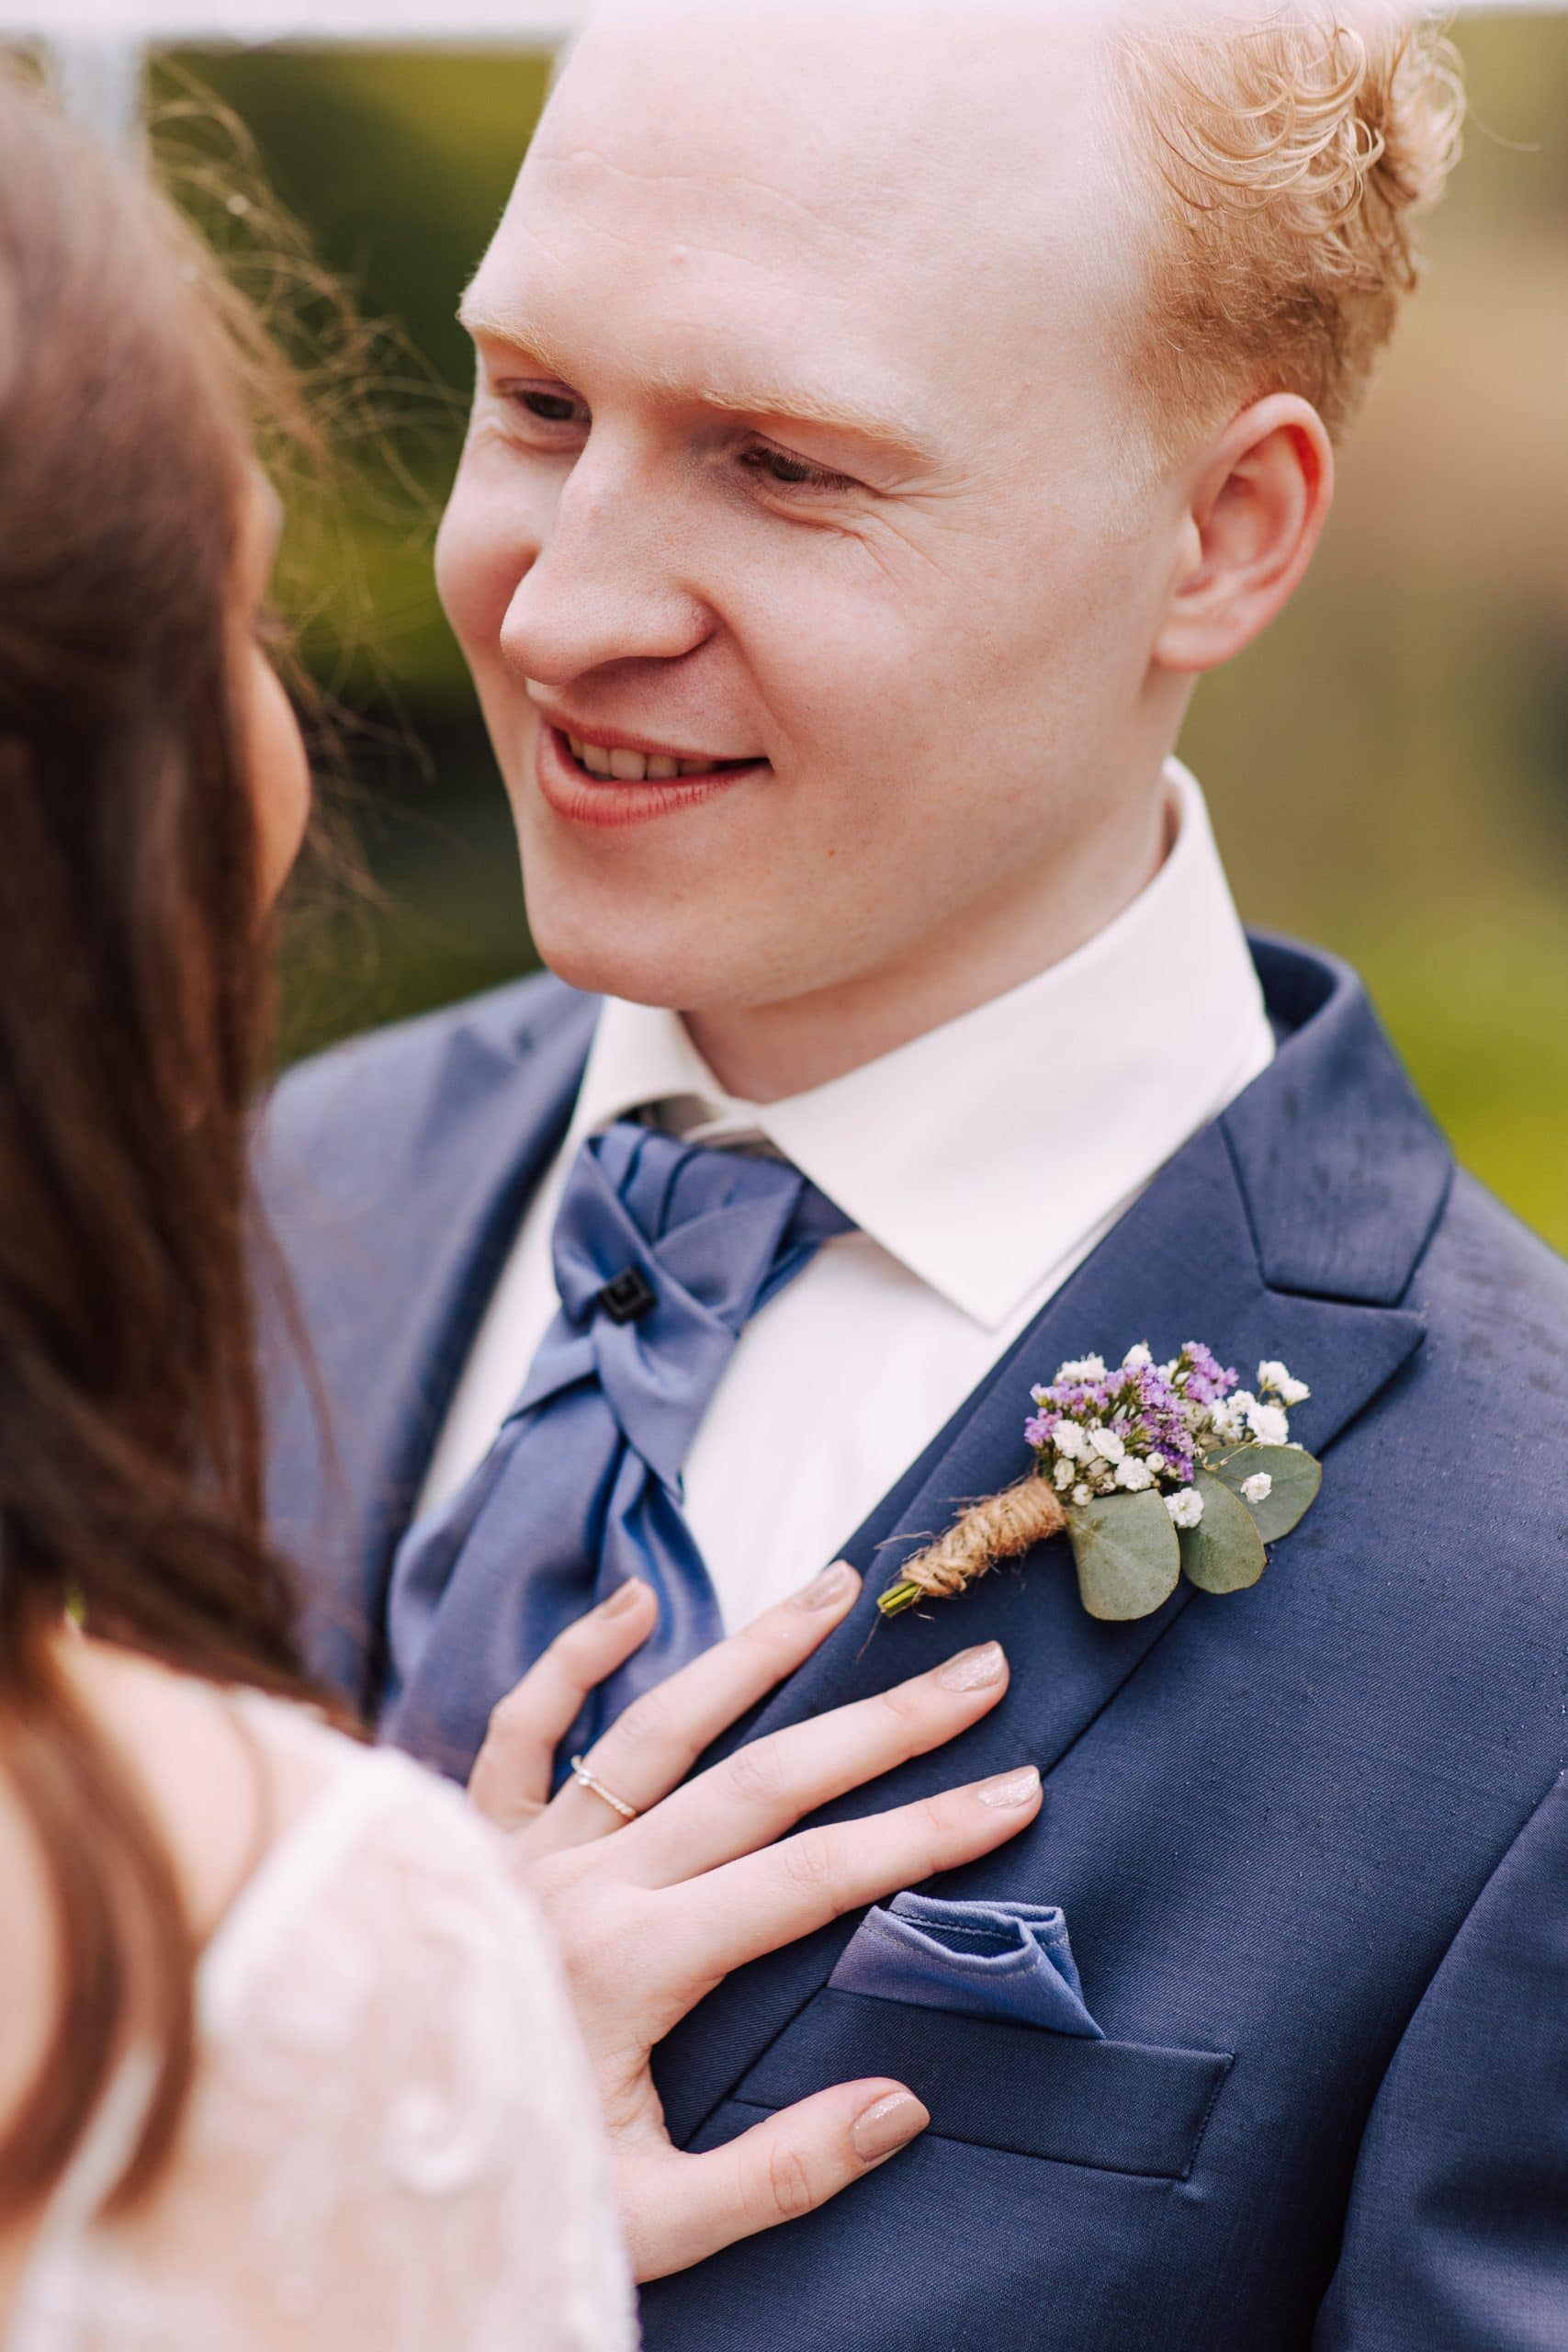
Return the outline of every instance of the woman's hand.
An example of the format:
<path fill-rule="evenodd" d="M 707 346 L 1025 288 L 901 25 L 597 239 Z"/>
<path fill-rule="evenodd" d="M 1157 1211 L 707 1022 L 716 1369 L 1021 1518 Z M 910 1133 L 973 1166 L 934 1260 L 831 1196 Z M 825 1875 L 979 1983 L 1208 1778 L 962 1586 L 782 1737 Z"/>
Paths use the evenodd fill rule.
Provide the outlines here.
<path fill-rule="evenodd" d="M 919 2135 L 930 2115 L 905 2086 L 882 2078 L 836 2086 L 770 2117 L 720 2149 L 695 2156 L 671 2143 L 649 2065 L 653 2046 L 730 1971 L 888 1893 L 984 1855 L 1032 1821 L 1042 1794 L 1033 1765 L 878 1815 L 788 1835 L 803 1816 L 971 1726 L 1001 1698 L 1009 1670 L 997 1645 L 965 1652 L 890 1690 L 753 1741 L 684 1786 L 684 1774 L 713 1740 L 807 1657 L 850 1611 L 860 1583 L 842 1564 L 631 1704 L 584 1758 L 594 1777 L 639 1811 L 634 1822 L 575 1780 L 547 1802 L 553 1753 L 588 1692 L 646 1639 L 657 1611 L 648 1587 L 627 1588 L 566 1632 L 496 1711 L 470 1786 L 476 1803 L 505 1828 L 524 1883 L 546 1912 L 562 1951 L 606 2120 L 628 2251 L 641 2280 L 685 2267 L 740 2238 L 811 2211 Z"/>

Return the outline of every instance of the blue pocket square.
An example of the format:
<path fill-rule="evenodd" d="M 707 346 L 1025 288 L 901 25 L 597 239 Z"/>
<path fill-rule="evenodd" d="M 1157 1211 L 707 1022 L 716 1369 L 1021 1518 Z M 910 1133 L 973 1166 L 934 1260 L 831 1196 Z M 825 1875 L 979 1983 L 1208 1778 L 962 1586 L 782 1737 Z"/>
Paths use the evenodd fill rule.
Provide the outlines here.
<path fill-rule="evenodd" d="M 829 1982 L 835 1990 L 1037 2026 L 1085 2038 L 1105 2038 L 1084 2003 L 1064 1914 L 1057 1906 L 981 1901 L 945 1901 L 907 1892 L 869 1912 L 842 1953 Z"/>

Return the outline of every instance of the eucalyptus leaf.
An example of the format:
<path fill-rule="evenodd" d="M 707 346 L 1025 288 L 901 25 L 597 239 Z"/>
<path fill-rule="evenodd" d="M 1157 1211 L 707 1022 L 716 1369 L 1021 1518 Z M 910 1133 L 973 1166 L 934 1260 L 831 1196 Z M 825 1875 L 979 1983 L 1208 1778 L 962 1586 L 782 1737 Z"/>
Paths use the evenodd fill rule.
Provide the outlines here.
<path fill-rule="evenodd" d="M 1108 1622 L 1144 1618 L 1161 1606 L 1174 1589 L 1180 1575 L 1181 1555 L 1176 1532 L 1161 1495 L 1149 1489 L 1141 1493 L 1113 1495 L 1068 1510 L 1067 1522 L 1083 1604 L 1089 1615 Z"/>
<path fill-rule="evenodd" d="M 1267 1564 L 1263 1542 L 1248 1507 L 1231 1487 L 1205 1471 L 1199 1470 L 1194 1483 L 1204 1506 L 1201 1523 L 1179 1533 L 1179 1550 L 1182 1571 L 1196 1587 L 1210 1593 L 1226 1593 L 1250 1587 L 1259 1579 Z"/>
<path fill-rule="evenodd" d="M 1263 1501 L 1254 1504 L 1242 1498 L 1265 1544 L 1275 1543 L 1292 1530 L 1317 1497 L 1322 1480 L 1321 1464 L 1300 1448 L 1247 1444 L 1206 1465 L 1209 1472 L 1228 1489 L 1239 1495 L 1244 1482 L 1258 1473 L 1267 1474 L 1272 1481 L 1270 1492 Z"/>

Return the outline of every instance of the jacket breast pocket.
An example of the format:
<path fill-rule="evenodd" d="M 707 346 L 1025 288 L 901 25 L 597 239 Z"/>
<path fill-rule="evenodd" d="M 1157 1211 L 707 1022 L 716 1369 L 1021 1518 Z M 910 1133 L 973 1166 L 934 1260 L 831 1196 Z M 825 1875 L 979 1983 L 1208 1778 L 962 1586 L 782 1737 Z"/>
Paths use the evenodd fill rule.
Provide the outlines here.
<path fill-rule="evenodd" d="M 1189 2177 L 1233 2054 L 1096 2040 L 826 1988 L 808 2003 L 738 2085 L 733 2097 L 753 2106 L 778 2109 L 837 2081 L 884 2074 L 908 2084 L 930 2110 L 932 2132 L 949 2139 L 1103 2170 L 1175 2180 Z"/>

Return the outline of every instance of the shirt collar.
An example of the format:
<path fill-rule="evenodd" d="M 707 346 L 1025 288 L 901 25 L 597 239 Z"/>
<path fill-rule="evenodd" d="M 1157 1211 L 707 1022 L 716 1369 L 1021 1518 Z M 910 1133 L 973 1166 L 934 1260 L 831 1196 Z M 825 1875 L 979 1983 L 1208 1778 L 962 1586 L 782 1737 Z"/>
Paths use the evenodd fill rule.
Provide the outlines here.
<path fill-rule="evenodd" d="M 1261 991 L 1197 782 L 1178 761 L 1167 766 L 1177 818 L 1175 842 L 1151 883 L 1116 920 L 1073 955 L 1010 992 L 829 1083 L 761 1107 L 726 1095 L 674 1012 L 608 999 L 603 1007 L 574 1116 L 571 1141 L 654 1102 L 690 1096 L 728 1134 L 760 1136 L 795 1164 L 879 1244 L 979 1325 L 996 1329 L 1266 1065 L 1273 1049 Z"/>

